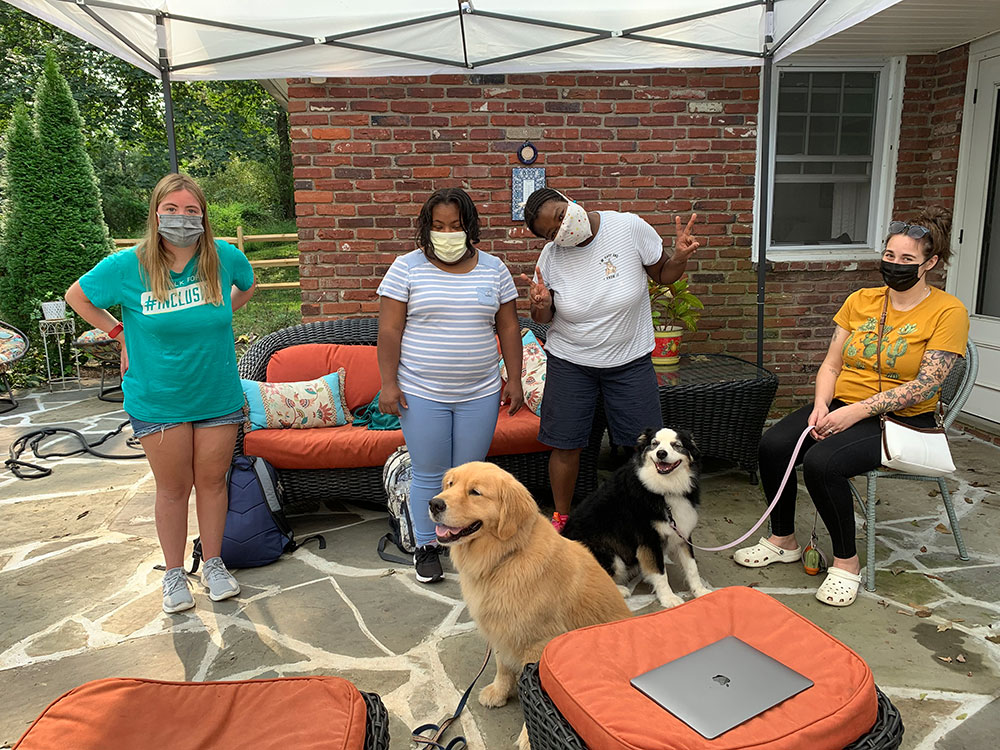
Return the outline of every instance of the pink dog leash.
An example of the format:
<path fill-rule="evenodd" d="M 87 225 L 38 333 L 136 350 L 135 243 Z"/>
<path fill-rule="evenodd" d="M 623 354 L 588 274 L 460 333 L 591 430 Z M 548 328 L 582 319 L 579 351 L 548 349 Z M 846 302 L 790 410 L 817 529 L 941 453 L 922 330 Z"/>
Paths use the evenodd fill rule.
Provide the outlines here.
<path fill-rule="evenodd" d="M 675 522 L 671 519 L 670 526 L 680 538 L 693 548 L 704 551 L 722 551 L 740 544 L 752 535 L 763 523 L 769 516 L 775 507 L 794 469 L 795 462 L 806 437 L 814 430 L 815 426 L 808 426 L 800 435 L 796 444 L 782 480 L 774 498 L 764 513 L 751 529 L 734 541 L 725 545 L 707 548 L 695 545 L 681 534 L 677 528 Z"/>

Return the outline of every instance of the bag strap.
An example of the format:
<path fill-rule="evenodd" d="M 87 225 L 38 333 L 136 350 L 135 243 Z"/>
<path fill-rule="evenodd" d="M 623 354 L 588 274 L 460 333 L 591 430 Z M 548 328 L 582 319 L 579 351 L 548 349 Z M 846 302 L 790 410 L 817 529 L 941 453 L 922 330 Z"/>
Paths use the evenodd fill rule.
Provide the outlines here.
<path fill-rule="evenodd" d="M 455 750 L 467 747 L 467 742 L 463 736 L 456 736 L 446 745 L 441 744 L 440 738 L 455 720 L 459 717 L 465 706 L 473 688 L 487 666 L 493 650 L 488 645 L 480 670 L 466 689 L 460 700 L 454 713 L 439 724 L 428 723 L 415 728 L 411 735 L 411 742 L 424 746 L 425 750 L 432 748 L 439 750 Z M 429 730 L 435 733 L 430 737 L 421 736 Z"/>
<path fill-rule="evenodd" d="M 255 474 L 261 486 L 266 504 L 281 532 L 287 536 L 292 537 L 292 531 L 286 519 L 279 500 L 278 491 L 273 479 L 264 462 L 251 455 L 250 459 Z"/>
<path fill-rule="evenodd" d="M 889 300 L 889 290 L 887 287 L 885 295 L 883 307 L 879 321 L 877 345 L 876 360 L 876 368 L 878 375 L 879 393 L 883 392 L 882 389 L 882 375 L 881 358 L 882 344 Z M 939 393 L 935 411 L 935 421 L 938 427 L 942 427 L 944 414 L 943 404 Z M 880 422 L 883 426 L 886 419 L 886 414 L 879 414 Z"/>
<path fill-rule="evenodd" d="M 410 566 L 414 565 L 412 557 L 407 559 L 385 551 L 387 544 L 392 543 L 398 545 L 391 532 L 385 534 L 378 542 L 377 550 L 379 557 L 385 561 Z"/>

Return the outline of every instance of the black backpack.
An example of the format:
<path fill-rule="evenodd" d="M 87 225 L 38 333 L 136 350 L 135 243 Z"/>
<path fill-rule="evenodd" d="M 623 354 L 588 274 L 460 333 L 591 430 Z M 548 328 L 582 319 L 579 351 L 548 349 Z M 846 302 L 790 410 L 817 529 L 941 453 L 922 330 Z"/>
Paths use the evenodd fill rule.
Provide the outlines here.
<path fill-rule="evenodd" d="M 273 468 L 264 458 L 251 456 L 236 456 L 227 474 L 228 506 L 220 556 L 227 567 L 237 569 L 262 566 L 274 562 L 285 552 L 293 551 L 303 544 L 314 539 L 319 541 L 319 549 L 326 549 L 325 539 L 320 535 L 313 535 L 299 542 L 294 541 L 293 533 L 282 508 L 282 492 Z M 192 574 L 196 572 L 203 556 L 199 536 L 194 543 Z"/>

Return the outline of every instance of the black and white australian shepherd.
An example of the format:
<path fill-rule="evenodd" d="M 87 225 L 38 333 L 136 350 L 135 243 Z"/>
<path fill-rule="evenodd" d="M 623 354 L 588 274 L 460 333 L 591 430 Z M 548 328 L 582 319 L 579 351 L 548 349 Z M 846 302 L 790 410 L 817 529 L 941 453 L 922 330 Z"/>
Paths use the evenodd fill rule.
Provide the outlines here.
<path fill-rule="evenodd" d="M 692 550 L 688 543 L 698 519 L 699 489 L 699 452 L 690 434 L 684 431 L 665 428 L 658 430 L 648 429 L 638 438 L 634 455 L 591 495 L 574 508 L 563 531 L 564 536 L 579 541 L 590 549 L 602 567 L 620 583 L 637 567 L 654 590 L 662 606 L 668 609 L 684 601 L 671 590 L 665 570 L 665 553 L 680 566 L 690 590 L 697 597 L 711 591 L 700 577 Z"/>

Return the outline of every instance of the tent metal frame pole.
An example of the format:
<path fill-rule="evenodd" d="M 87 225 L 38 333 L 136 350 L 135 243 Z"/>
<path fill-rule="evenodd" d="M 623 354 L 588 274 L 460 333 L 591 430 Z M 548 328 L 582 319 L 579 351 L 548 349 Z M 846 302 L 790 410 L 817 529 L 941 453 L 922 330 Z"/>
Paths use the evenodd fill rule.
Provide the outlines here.
<path fill-rule="evenodd" d="M 773 45 L 771 50 L 772 54 L 776 53 L 779 48 L 795 33 L 825 4 L 826 0 L 817 0 L 813 6 L 799 19 L 795 25 L 791 28 Z"/>
<path fill-rule="evenodd" d="M 165 123 L 169 158 L 171 171 L 175 173 L 179 173 L 179 165 L 175 138 L 173 105 L 171 91 L 171 83 L 168 53 L 166 47 L 165 17 L 161 14 L 156 16 L 158 46 L 159 50 L 159 67 L 165 111 Z"/>
<path fill-rule="evenodd" d="M 765 31 L 763 64 L 761 68 L 762 84 L 760 119 L 758 133 L 761 145 L 760 152 L 761 156 L 758 205 L 759 215 L 758 225 L 757 286 L 757 366 L 764 367 L 764 322 L 767 263 L 767 247 L 770 205 L 771 118 L 773 91 L 773 53 L 771 27 Z M 773 20 L 774 0 L 767 0 L 766 12 Z"/>

